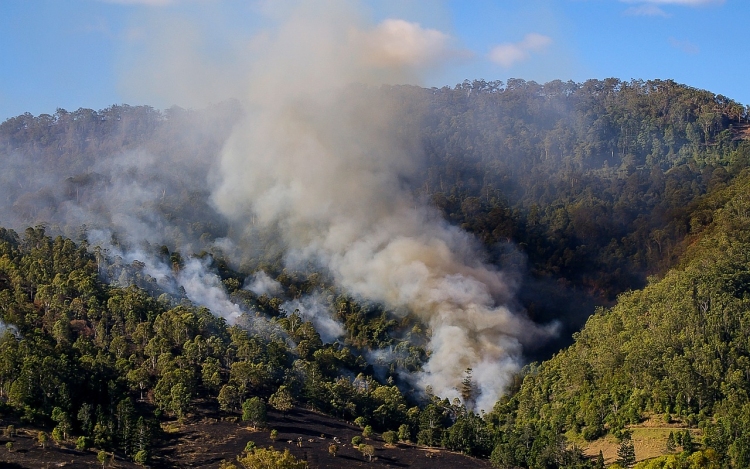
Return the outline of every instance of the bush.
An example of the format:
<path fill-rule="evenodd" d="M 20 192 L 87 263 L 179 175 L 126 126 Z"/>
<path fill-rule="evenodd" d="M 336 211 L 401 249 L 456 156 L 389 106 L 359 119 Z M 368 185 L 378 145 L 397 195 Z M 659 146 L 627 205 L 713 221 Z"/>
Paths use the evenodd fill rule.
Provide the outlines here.
<path fill-rule="evenodd" d="M 58 444 L 64 440 L 63 436 L 63 432 L 61 431 L 59 427 L 55 427 L 51 433 L 51 437 L 55 443 L 59 443 Z"/>
<path fill-rule="evenodd" d="M 134 457 L 134 461 L 135 463 L 140 465 L 144 465 L 148 462 L 149 456 L 147 451 L 145 450 L 141 450 L 136 453 Z"/>
<path fill-rule="evenodd" d="M 81 451 L 84 451 L 91 447 L 91 439 L 88 437 L 84 436 L 80 436 L 76 441 L 76 448 Z"/>
<path fill-rule="evenodd" d="M 364 417 L 360 416 L 361 417 L 357 417 L 354 421 L 354 424 L 361 428 L 364 428 L 366 424 L 366 420 Z"/>
<path fill-rule="evenodd" d="M 358 435 L 353 437 L 351 442 L 354 447 L 358 446 L 362 443 L 363 439 L 361 436 Z"/>
<path fill-rule="evenodd" d="M 372 436 L 373 432 L 372 426 L 368 425 L 366 426 L 365 426 L 363 430 L 362 435 L 365 438 L 369 438 Z"/>
<path fill-rule="evenodd" d="M 387 431 L 382 434 L 383 440 L 388 444 L 395 444 L 398 440 L 398 436 L 396 432 L 391 430 L 392 431 Z"/>

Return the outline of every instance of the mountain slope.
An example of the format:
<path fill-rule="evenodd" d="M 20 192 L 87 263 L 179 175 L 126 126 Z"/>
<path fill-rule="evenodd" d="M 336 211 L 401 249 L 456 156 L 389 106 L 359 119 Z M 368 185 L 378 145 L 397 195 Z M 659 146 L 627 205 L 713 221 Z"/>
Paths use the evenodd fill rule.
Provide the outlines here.
<path fill-rule="evenodd" d="M 748 467 L 747 425 L 750 406 L 750 345 L 747 341 L 750 326 L 750 177 L 745 170 L 731 185 L 712 194 L 700 203 L 693 219 L 691 242 L 679 266 L 671 270 L 662 279 L 654 279 L 643 289 L 621 295 L 613 308 L 598 311 L 575 336 L 575 343 L 544 363 L 530 367 L 516 395 L 496 407 L 493 417 L 511 434 L 522 432 L 530 426 L 558 433 L 578 434 L 586 440 L 594 440 L 609 432 L 620 437 L 628 426 L 639 424 L 647 415 L 664 414 L 666 420 L 676 419 L 686 426 L 702 429 L 705 435 L 704 447 L 714 449 L 724 467 Z M 496 455 L 499 461 L 507 451 L 501 445 Z"/>

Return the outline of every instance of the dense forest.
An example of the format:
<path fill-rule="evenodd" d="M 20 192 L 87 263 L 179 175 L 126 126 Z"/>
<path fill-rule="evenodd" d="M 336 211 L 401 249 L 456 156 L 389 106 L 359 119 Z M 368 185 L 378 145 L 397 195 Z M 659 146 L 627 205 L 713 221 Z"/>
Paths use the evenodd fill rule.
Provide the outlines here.
<path fill-rule="evenodd" d="M 197 408 L 213 407 L 223 415 L 236 415 L 262 426 L 266 405 L 283 412 L 299 404 L 360 424 L 366 431 L 486 458 L 501 468 L 604 468 L 605 459 L 582 450 L 588 443 L 610 437 L 618 441 L 618 465 L 633 466 L 631 428 L 656 416 L 675 426 L 663 455 L 635 467 L 748 467 L 750 460 L 747 318 L 750 143 L 746 141 L 748 109 L 726 97 L 668 81 L 624 81 L 609 79 L 584 82 L 467 81 L 452 88 L 387 87 L 346 91 L 377 94 L 401 107 L 399 127 L 419 133 L 421 170 L 405 181 L 415 198 L 436 209 L 450 223 L 472 234 L 484 247 L 488 260 L 518 280 L 517 303 L 537 323 L 560 322 L 558 337 L 525 352 L 541 361 L 528 364 L 490 412 L 476 410 L 473 371 L 467 368 L 458 400 L 416 391 L 408 379 L 429 357 L 429 326 L 417 318 L 347 294 L 323 268 L 293 269 L 284 264 L 278 236 L 260 229 L 248 233 L 214 211 L 207 183 L 217 154 L 244 110 L 234 101 L 200 111 L 125 106 L 11 118 L 0 124 L 0 156 L 3 160 L 0 247 L 0 413 L 49 428 L 53 439 L 117 452 L 143 463 L 153 456 L 163 419 L 188 419 Z M 306 316 L 304 301 L 313 295 L 343 332 L 333 340 L 320 317 Z M 196 296 L 190 285 L 168 280 L 196 269 L 203 273 L 195 278 L 218 292 Z M 219 311 L 225 303 L 237 308 L 231 317 Z M 165 269 L 157 275 L 146 256 Z"/>

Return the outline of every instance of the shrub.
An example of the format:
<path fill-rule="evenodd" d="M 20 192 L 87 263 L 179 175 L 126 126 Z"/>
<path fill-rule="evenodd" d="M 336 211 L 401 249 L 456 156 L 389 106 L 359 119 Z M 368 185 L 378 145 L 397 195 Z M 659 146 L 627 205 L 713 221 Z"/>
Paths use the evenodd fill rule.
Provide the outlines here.
<path fill-rule="evenodd" d="M 141 450 L 136 453 L 134 457 L 134 461 L 135 463 L 140 465 L 144 465 L 148 462 L 149 456 L 147 451 L 145 450 Z"/>
<path fill-rule="evenodd" d="M 76 441 L 76 448 L 81 451 L 87 450 L 91 445 L 91 439 L 88 437 L 84 436 L 80 436 Z"/>
<path fill-rule="evenodd" d="M 395 444 L 398 440 L 398 436 L 396 432 L 391 430 L 392 431 L 387 431 L 382 434 L 383 440 L 388 444 Z"/>

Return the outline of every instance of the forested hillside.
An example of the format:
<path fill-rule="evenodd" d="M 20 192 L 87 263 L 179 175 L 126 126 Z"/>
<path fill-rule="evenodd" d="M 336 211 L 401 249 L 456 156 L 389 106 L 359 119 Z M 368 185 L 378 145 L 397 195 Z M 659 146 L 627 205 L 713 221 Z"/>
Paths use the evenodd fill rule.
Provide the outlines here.
<path fill-rule="evenodd" d="M 486 457 L 501 468 L 603 467 L 604 461 L 584 455 L 584 445 L 609 435 L 628 443 L 629 428 L 656 414 L 686 430 L 700 428 L 702 441 L 676 441 L 656 467 L 747 467 L 750 463 L 749 411 L 750 351 L 747 346 L 750 230 L 750 145 L 745 139 L 747 109 L 728 98 L 668 81 L 623 81 L 612 79 L 582 82 L 466 82 L 453 88 L 352 87 L 348 93 L 374 93 L 399 109 L 397 127 L 420 135 L 414 163 L 421 169 L 401 182 L 421 201 L 480 241 L 489 262 L 512 280 L 515 305 L 537 323 L 559 322 L 558 335 L 544 343 L 526 343 L 526 357 L 553 358 L 526 366 L 490 413 L 475 408 L 478 391 L 470 367 L 455 401 L 414 389 L 414 377 L 430 357 L 430 325 L 416 316 L 348 294 L 322 265 L 291 266 L 281 257 L 284 249 L 275 230 L 245 228 L 217 213 L 211 198 L 216 159 L 237 121 L 247 114 L 237 102 L 198 111 L 125 106 L 11 118 L 0 125 L 0 156 L 6 169 L 0 176 L 0 239 L 0 414 L 47 428 L 56 441 L 116 451 L 129 458 L 160 460 L 153 444 L 169 437 L 159 425 L 168 419 L 189 420 L 199 409 L 251 419 L 267 405 L 285 412 L 291 405 L 304 405 L 400 439 Z"/>
<path fill-rule="evenodd" d="M 750 179 L 746 169 L 731 185 L 714 192 L 697 206 L 692 218 L 691 244 L 678 266 L 659 279 L 653 278 L 645 289 L 622 294 L 613 308 L 598 311 L 575 336 L 575 343 L 545 363 L 530 366 L 517 393 L 496 407 L 493 416 L 504 429 L 504 443 L 499 444 L 492 456 L 499 464 L 512 467 L 516 464 L 530 463 L 528 454 L 518 453 L 518 439 L 553 438 L 547 435 L 579 435 L 590 442 L 609 432 L 621 438 L 629 426 L 637 424 L 649 415 L 663 416 L 663 422 L 679 421 L 686 428 L 701 428 L 704 437 L 701 445 L 697 445 L 667 465 L 650 465 L 642 467 L 744 467 L 748 466 L 748 380 L 750 351 L 747 346 L 748 310 L 748 255 L 750 251 L 748 190 Z M 689 465 L 684 458 L 700 446 L 705 463 Z"/>

